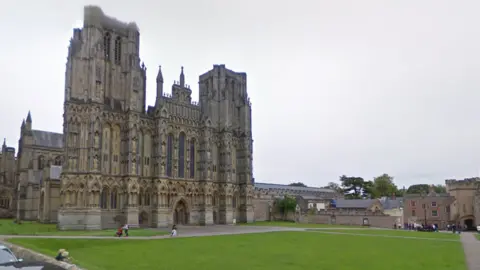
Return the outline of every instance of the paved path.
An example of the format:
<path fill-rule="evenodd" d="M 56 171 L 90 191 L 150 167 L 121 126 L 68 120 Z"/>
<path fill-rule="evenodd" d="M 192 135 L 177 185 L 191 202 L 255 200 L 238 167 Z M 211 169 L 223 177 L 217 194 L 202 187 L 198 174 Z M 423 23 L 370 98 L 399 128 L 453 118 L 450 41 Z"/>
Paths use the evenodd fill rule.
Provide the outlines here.
<path fill-rule="evenodd" d="M 480 241 L 476 239 L 475 234 L 476 233 L 462 233 L 460 237 L 462 242 L 465 255 L 465 260 L 468 266 L 468 270 L 480 270 Z"/>
<path fill-rule="evenodd" d="M 328 234 L 342 235 L 363 236 L 377 237 L 390 238 L 413 239 L 422 240 L 424 240 L 443 241 L 452 242 L 458 242 L 458 240 L 457 239 L 453 239 L 433 238 L 422 237 L 410 236 L 404 236 L 392 235 L 372 234 L 353 233 L 343 232 L 336 232 L 317 230 L 308 230 L 308 231 L 317 233 Z"/>

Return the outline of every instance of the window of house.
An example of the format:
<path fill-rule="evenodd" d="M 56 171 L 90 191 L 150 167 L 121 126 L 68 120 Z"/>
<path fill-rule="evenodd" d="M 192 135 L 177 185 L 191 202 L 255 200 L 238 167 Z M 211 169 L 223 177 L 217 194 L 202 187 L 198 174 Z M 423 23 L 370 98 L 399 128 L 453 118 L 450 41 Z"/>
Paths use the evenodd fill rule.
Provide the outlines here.
<path fill-rule="evenodd" d="M 437 207 L 437 203 L 436 202 L 432 202 L 431 205 L 433 207 Z"/>
<path fill-rule="evenodd" d="M 438 216 L 438 214 L 437 210 L 432 210 L 432 216 L 434 217 Z"/>
<path fill-rule="evenodd" d="M 416 216 L 416 214 L 415 210 L 412 210 L 412 216 Z"/>
<path fill-rule="evenodd" d="M 450 206 L 446 206 L 445 209 L 445 210 L 448 214 L 450 211 Z"/>
<path fill-rule="evenodd" d="M 414 207 L 416 206 L 416 201 L 411 201 L 411 206 Z"/>

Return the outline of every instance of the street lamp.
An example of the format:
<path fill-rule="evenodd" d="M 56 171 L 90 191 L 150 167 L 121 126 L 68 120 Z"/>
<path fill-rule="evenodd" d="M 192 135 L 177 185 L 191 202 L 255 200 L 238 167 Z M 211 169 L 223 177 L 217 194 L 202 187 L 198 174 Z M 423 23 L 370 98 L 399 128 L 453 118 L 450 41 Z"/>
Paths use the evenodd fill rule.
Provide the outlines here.
<path fill-rule="evenodd" d="M 425 200 L 425 199 L 427 196 L 427 194 L 423 192 L 421 192 L 422 201 L 422 203 L 423 201 L 422 206 L 424 210 L 424 228 L 428 227 L 427 226 L 427 206 Z"/>

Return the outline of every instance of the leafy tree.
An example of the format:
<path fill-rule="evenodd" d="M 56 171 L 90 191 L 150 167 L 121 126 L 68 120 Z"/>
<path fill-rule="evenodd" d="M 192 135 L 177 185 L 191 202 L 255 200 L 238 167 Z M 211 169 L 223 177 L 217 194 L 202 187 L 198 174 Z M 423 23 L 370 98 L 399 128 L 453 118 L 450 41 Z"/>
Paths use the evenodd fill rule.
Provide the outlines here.
<path fill-rule="evenodd" d="M 384 174 L 374 178 L 373 183 L 374 194 L 376 198 L 381 197 L 387 197 L 392 196 L 392 195 L 397 193 L 397 188 L 393 181 L 393 177 L 389 176 L 389 175 L 384 173 Z"/>
<path fill-rule="evenodd" d="M 343 190 L 343 192 L 346 198 L 351 199 L 360 199 L 362 196 L 363 191 L 365 182 L 363 178 L 359 177 L 348 177 L 344 175 L 343 174 L 340 178 L 341 186 Z"/>
<path fill-rule="evenodd" d="M 293 182 L 295 183 L 290 183 L 289 186 L 304 187 L 308 187 L 306 185 L 301 182 Z"/>
<path fill-rule="evenodd" d="M 276 202 L 279 212 L 283 214 L 283 219 L 285 220 L 289 212 L 293 212 L 297 209 L 296 208 L 297 203 L 295 198 L 287 195 L 283 197 L 285 198 L 279 199 Z"/>
<path fill-rule="evenodd" d="M 374 184 L 372 181 L 365 181 L 363 187 L 362 194 L 362 198 L 367 199 L 372 199 L 377 197 L 376 194 L 376 192 Z"/>
<path fill-rule="evenodd" d="M 334 182 L 329 182 L 327 186 L 323 187 L 323 188 L 327 189 L 331 189 L 334 190 L 339 193 L 343 193 L 343 191 L 340 185 Z"/>
<path fill-rule="evenodd" d="M 430 189 L 431 185 L 425 184 L 417 184 L 409 187 L 406 191 L 407 194 L 417 194 L 424 193 L 428 194 L 430 191 Z M 446 193 L 446 187 L 443 185 L 434 185 L 433 188 L 436 193 Z"/>

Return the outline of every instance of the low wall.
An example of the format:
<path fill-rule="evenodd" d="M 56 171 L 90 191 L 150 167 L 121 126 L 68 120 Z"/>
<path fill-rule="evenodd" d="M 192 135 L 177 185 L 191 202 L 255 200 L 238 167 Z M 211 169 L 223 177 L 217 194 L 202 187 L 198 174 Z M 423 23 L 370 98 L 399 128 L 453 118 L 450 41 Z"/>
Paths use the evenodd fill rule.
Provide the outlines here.
<path fill-rule="evenodd" d="M 392 228 L 398 217 L 392 216 L 368 215 L 337 215 L 333 216 L 329 215 L 301 215 L 298 221 L 301 223 L 326 224 L 332 224 L 347 225 L 360 226 L 364 225 L 365 218 L 368 219 L 368 223 L 370 227 L 388 228 Z"/>
<path fill-rule="evenodd" d="M 81 270 L 80 268 L 74 265 L 64 262 L 58 262 L 55 258 L 44 255 L 31 250 L 11 243 L 4 240 L 0 240 L 0 244 L 4 245 L 10 248 L 17 257 L 23 259 L 24 261 L 39 262 L 43 262 L 52 264 L 64 269 L 73 270 Z"/>

